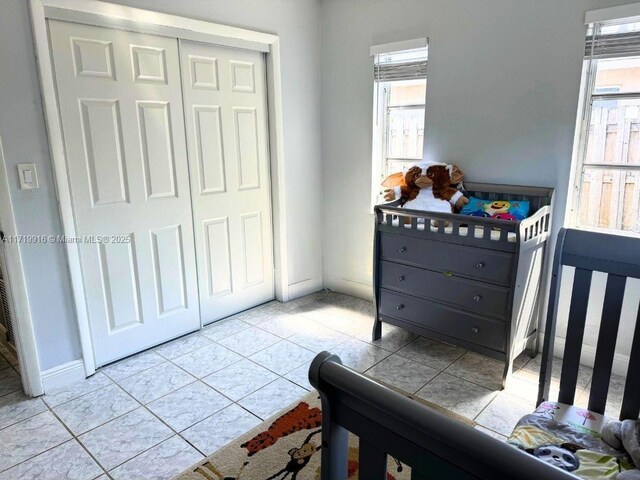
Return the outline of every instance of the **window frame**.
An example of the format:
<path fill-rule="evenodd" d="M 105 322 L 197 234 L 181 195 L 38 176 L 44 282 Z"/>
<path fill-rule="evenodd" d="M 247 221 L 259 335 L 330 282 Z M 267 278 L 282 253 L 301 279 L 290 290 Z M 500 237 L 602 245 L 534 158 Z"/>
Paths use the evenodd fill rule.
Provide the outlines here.
<path fill-rule="evenodd" d="M 412 109 L 416 110 L 421 109 L 425 118 L 426 116 L 426 96 L 424 103 L 398 106 L 389 106 L 390 91 L 388 87 L 393 82 L 374 82 L 373 131 L 372 148 L 372 208 L 382 201 L 380 193 L 381 191 L 380 184 L 384 180 L 386 173 L 386 168 L 389 160 L 411 164 L 419 163 L 423 159 L 424 143 L 424 134 L 426 130 L 426 117 L 423 126 L 423 138 L 422 151 L 420 157 L 413 158 L 403 157 L 393 157 L 389 156 L 389 116 L 391 111 L 395 109 Z"/>
<path fill-rule="evenodd" d="M 427 96 L 425 92 L 424 102 L 420 104 L 389 106 L 390 86 L 395 80 L 381 82 L 374 78 L 373 85 L 372 152 L 372 177 L 370 210 L 372 214 L 376 205 L 384 201 L 381 195 L 381 183 L 385 177 L 386 167 L 389 160 L 414 164 L 421 161 L 424 156 L 424 144 L 427 125 L 426 123 Z M 408 109 L 406 108 L 422 109 L 424 119 L 422 149 L 418 158 L 389 157 L 389 115 L 392 109 Z M 371 47 L 371 54 L 375 64 L 381 55 L 414 50 L 421 48 L 428 48 L 428 38 L 420 38 L 401 42 Z M 420 80 L 427 82 L 426 78 Z"/>
<path fill-rule="evenodd" d="M 565 225 L 572 228 L 624 236 L 640 237 L 640 231 L 631 231 L 614 228 L 605 228 L 580 223 L 580 207 L 582 199 L 583 182 L 585 170 L 589 168 L 629 171 L 640 171 L 640 164 L 602 163 L 586 162 L 594 100 L 607 100 L 640 99 L 640 92 L 616 92 L 596 93 L 596 78 L 598 71 L 598 59 L 590 58 L 585 58 L 583 62 L 583 68 L 581 80 L 581 89 L 579 101 L 578 118 L 574 143 L 572 163 L 570 178 L 570 190 L 566 214 Z M 595 23 L 592 28 L 592 33 L 594 37 L 599 34 L 602 25 Z"/>

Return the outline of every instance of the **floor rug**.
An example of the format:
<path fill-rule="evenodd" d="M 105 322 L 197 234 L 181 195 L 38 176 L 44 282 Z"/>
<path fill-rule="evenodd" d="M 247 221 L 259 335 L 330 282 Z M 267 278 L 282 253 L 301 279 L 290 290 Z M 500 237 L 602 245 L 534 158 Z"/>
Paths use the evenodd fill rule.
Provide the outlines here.
<path fill-rule="evenodd" d="M 184 480 L 320 480 L 321 413 L 319 395 L 314 391 L 304 397 L 294 405 L 275 415 L 258 426 L 179 475 L 174 479 Z M 389 455 L 387 480 L 410 480 L 410 469 Z M 350 434 L 349 448 L 348 479 L 358 480 L 358 438 Z M 476 424 L 471 421 L 416 397 L 410 397 L 471 426 Z"/>

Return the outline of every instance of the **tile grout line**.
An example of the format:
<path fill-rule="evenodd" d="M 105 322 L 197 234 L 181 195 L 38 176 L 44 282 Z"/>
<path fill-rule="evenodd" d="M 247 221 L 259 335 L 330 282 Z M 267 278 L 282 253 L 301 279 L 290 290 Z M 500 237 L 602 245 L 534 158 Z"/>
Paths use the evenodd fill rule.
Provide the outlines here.
<path fill-rule="evenodd" d="M 311 300 L 288 310 L 281 309 L 276 312 L 268 312 L 267 315 L 273 315 L 273 317 L 258 323 L 253 323 L 237 318 L 238 321 L 246 325 L 243 329 L 229 334 L 215 340 L 203 334 L 205 327 L 193 332 L 188 333 L 181 337 L 151 348 L 144 352 L 152 351 L 162 359 L 162 362 L 117 380 L 100 370 L 107 378 L 128 396 L 132 398 L 139 406 L 130 411 L 109 420 L 79 435 L 82 435 L 101 427 L 137 409 L 141 406 L 156 419 L 169 428 L 174 434 L 167 438 L 130 458 L 112 469 L 111 471 L 130 461 L 171 438 L 175 435 L 206 457 L 207 455 L 196 447 L 190 441 L 183 437 L 181 433 L 195 425 L 208 419 L 226 408 L 235 405 L 261 421 L 265 421 L 261 417 L 257 415 L 238 403 L 247 397 L 275 382 L 282 379 L 306 391 L 307 388 L 294 381 L 284 377 L 306 363 L 305 362 L 293 368 L 284 374 L 279 374 L 253 360 L 250 357 L 279 343 L 286 341 L 315 355 L 317 354 L 304 346 L 290 340 L 290 337 L 297 334 L 286 336 L 282 336 L 259 326 L 280 316 L 285 315 L 294 315 L 298 314 L 313 325 L 317 325 L 337 333 L 347 338 L 345 340 L 335 345 L 332 348 L 340 346 L 350 341 L 356 341 L 361 342 L 369 347 L 376 348 L 383 350 L 388 354 L 385 357 L 368 366 L 363 372 L 364 373 L 372 369 L 392 356 L 397 355 L 408 360 L 413 361 L 420 365 L 436 370 L 437 374 L 417 390 L 420 390 L 437 378 L 443 373 L 478 386 L 485 387 L 474 382 L 445 371 L 462 358 L 468 352 L 464 352 L 446 367 L 441 370 L 419 361 L 404 356 L 400 351 L 415 342 L 419 340 L 419 336 L 397 347 L 390 349 L 365 340 L 362 340 L 363 336 L 356 332 L 352 333 L 347 333 L 320 322 L 302 312 L 294 312 L 298 309 L 315 302 L 321 303 L 338 308 L 344 308 L 346 306 L 329 302 L 327 297 L 316 300 Z M 174 429 L 150 410 L 147 405 L 190 385 L 200 382 L 206 385 L 217 393 L 221 395 L 230 402 L 228 405 L 187 427 L 179 432 Z M 207 345 L 183 352 L 179 355 L 172 358 L 166 357 L 155 350 L 165 345 L 168 345 L 189 335 L 197 335 L 202 336 L 212 343 L 238 354 L 240 358 L 230 364 L 199 377 L 193 375 L 184 368 L 173 361 L 207 346 Z M 170 363 L 192 376 L 194 380 L 145 404 L 141 401 L 129 394 L 120 383 L 121 382 L 134 376 L 141 374 L 150 369 L 166 363 Z M 245 359 L 277 375 L 275 379 L 245 395 L 237 400 L 233 400 L 223 393 L 202 379 L 237 363 Z M 246 356 L 220 343 L 220 341 L 247 330 L 252 327 L 255 327 L 262 331 L 278 337 L 278 341 Z M 107 471 L 93 456 L 79 439 L 61 419 L 56 414 L 53 409 L 72 401 L 100 390 L 111 385 L 106 385 L 95 390 L 85 393 L 53 407 L 44 402 L 45 406 L 55 417 L 70 433 L 73 439 L 75 439 L 97 464 L 103 471 Z M 333 319 L 343 320 L 347 321 L 352 319 L 331 313 L 326 314 Z M 490 405 L 494 402 L 497 397 L 497 393 L 486 406 L 473 418 L 476 418 Z M 48 449 L 24 461 L 28 461 L 50 450 Z M 530 359 L 516 371 L 522 370 L 533 359 Z M 275 304 L 269 301 L 264 308 L 268 308 Z M 235 315 L 221 321 L 225 321 L 234 319 Z M 477 424 L 489 430 L 493 430 L 481 424 Z M 52 448 L 55 448 L 67 442 L 64 442 Z M 514 400 L 521 400 L 515 396 Z M 11 392 L 5 395 L 9 395 L 16 392 Z M 252 311 L 250 309 L 245 312 Z M 27 418 L 31 418 L 36 415 Z"/>
<path fill-rule="evenodd" d="M 17 466 L 32 460 L 37 457 L 42 455 L 71 441 L 75 440 L 78 445 L 89 455 L 102 471 L 102 473 L 92 478 L 97 478 L 101 475 L 107 473 L 107 471 L 100 462 L 96 459 L 92 453 L 88 451 L 84 444 L 80 441 L 78 437 L 70 428 L 47 403 L 43 401 L 43 403 L 47 408 L 47 410 L 22 420 L 23 421 L 33 418 L 38 415 L 49 411 L 51 414 L 63 427 L 72 437 L 56 445 L 13 465 L 6 469 L 1 471 L 0 472 L 5 472 Z"/>
<path fill-rule="evenodd" d="M 139 406 L 130 411 L 129 411 L 95 427 L 77 436 L 73 433 L 61 419 L 59 419 L 63 425 L 67 428 L 77 441 L 89 454 L 110 478 L 112 478 L 109 472 L 111 472 L 133 459 L 166 441 L 176 435 L 183 439 L 190 445 L 195 448 L 188 440 L 183 437 L 170 426 L 146 407 L 147 406 L 130 394 L 116 381 L 112 379 L 113 382 L 127 395 L 139 404 Z M 174 435 L 171 435 L 121 463 L 110 469 L 106 469 L 88 449 L 79 437 L 106 425 L 133 412 L 141 407 L 151 414 L 153 418 L 158 420 L 172 431 Z M 185 385 L 186 386 L 196 382 L 195 381 Z M 130 377 L 125 377 L 125 379 Z"/>
<path fill-rule="evenodd" d="M 225 409 L 228 408 L 234 404 L 262 422 L 266 419 L 264 419 L 248 409 L 242 405 L 238 403 L 241 400 L 254 393 L 256 391 L 251 392 L 243 397 L 235 401 L 230 398 L 223 393 L 213 387 L 202 380 L 204 378 L 209 375 L 235 364 L 242 360 L 240 360 L 208 374 L 204 377 L 200 378 L 194 376 L 189 372 L 185 370 L 181 366 L 174 363 L 168 359 L 167 361 L 173 364 L 195 378 L 195 380 L 184 386 L 174 390 L 148 403 L 151 403 L 179 390 L 195 383 L 200 382 L 213 390 L 231 402 L 231 403 L 211 414 L 199 420 L 193 424 L 179 431 L 177 431 L 170 425 L 148 408 L 146 403 L 144 404 L 134 397 L 133 398 L 148 412 L 171 430 L 175 434 L 148 448 L 109 470 L 108 472 L 112 471 L 155 447 L 173 437 L 173 436 L 177 436 L 183 440 L 206 458 L 208 456 L 214 453 L 208 454 L 208 455 L 197 447 L 185 437 L 181 433 L 197 424 L 202 422 L 210 418 Z M 279 376 L 277 378 L 260 388 L 258 390 L 280 379 L 283 379 L 290 382 L 290 381 L 282 376 L 273 371 L 273 373 Z M 112 379 L 126 394 L 131 396 L 117 381 Z M 111 422 L 120 416 L 113 419 L 93 429 L 94 430 Z M 243 359 L 251 360 L 249 358 L 244 356 L 240 354 Z M 136 374 L 123 378 L 122 381 L 128 378 L 138 374 Z M 82 435 L 89 432 L 89 431 L 82 433 Z M 213 339 L 212 342 L 217 343 Z M 298 385 L 293 382 L 290 383 Z M 82 442 L 78 439 L 79 443 Z M 123 414 L 122 416 L 127 415 Z M 100 465 L 103 469 L 102 465 Z"/>

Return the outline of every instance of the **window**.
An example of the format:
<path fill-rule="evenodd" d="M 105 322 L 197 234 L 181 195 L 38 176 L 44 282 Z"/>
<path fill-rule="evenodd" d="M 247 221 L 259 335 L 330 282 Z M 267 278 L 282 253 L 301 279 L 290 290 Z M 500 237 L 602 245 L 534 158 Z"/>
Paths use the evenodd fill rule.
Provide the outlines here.
<path fill-rule="evenodd" d="M 585 98 L 575 172 L 575 187 L 572 209 L 573 224 L 581 228 L 612 230 L 640 235 L 640 23 L 596 23 L 589 26 L 585 51 Z"/>
<path fill-rule="evenodd" d="M 373 204 L 383 201 L 380 196 L 382 189 L 380 184 L 384 178 L 393 173 L 406 170 L 410 166 L 421 160 L 423 154 L 426 90 L 427 82 L 426 74 L 427 54 L 426 39 L 421 39 L 410 43 L 419 43 L 423 46 L 394 50 L 395 45 L 372 47 L 372 52 L 376 49 L 383 52 L 374 54 L 374 99 L 373 122 Z"/>

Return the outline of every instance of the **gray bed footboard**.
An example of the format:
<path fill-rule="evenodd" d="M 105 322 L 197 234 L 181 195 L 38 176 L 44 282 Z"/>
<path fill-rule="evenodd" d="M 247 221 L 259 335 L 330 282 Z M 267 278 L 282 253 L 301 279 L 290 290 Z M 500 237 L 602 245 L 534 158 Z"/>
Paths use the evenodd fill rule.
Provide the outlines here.
<path fill-rule="evenodd" d="M 554 480 L 573 479 L 577 477 L 538 460 L 534 457 L 408 398 L 342 365 L 338 357 L 324 351 L 315 357 L 309 371 L 310 382 L 320 393 L 323 414 L 321 480 L 347 480 L 348 432 L 359 437 L 359 478 L 367 480 L 387 480 L 387 454 L 411 468 L 411 480 L 462 479 L 476 478 L 489 480 L 510 479 L 535 480 Z"/>

